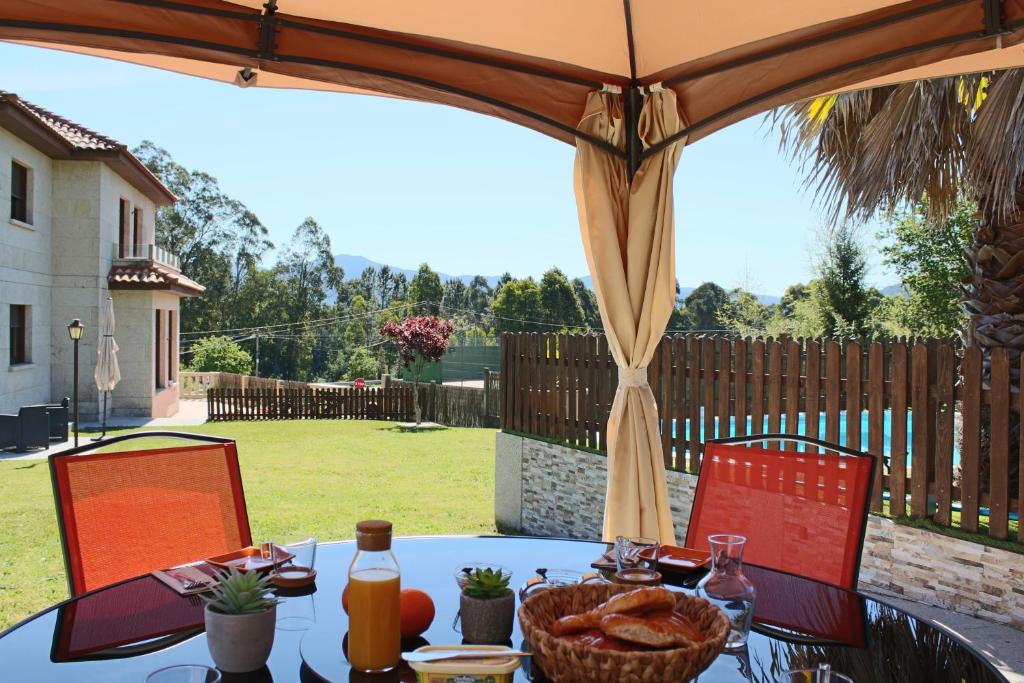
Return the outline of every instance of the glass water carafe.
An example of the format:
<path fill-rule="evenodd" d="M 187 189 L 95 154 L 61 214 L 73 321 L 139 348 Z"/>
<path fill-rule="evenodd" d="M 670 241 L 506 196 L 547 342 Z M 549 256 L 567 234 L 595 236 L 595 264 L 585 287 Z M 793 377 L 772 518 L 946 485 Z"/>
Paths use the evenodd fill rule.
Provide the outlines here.
<path fill-rule="evenodd" d="M 755 606 L 756 594 L 754 586 L 744 575 L 742 569 L 742 557 L 746 541 L 744 536 L 720 534 L 708 536 L 712 562 L 711 570 L 700 582 L 697 587 L 697 595 L 706 599 L 723 610 L 730 622 L 731 628 L 725 645 L 726 649 L 735 649 L 745 647 L 748 638 Z"/>

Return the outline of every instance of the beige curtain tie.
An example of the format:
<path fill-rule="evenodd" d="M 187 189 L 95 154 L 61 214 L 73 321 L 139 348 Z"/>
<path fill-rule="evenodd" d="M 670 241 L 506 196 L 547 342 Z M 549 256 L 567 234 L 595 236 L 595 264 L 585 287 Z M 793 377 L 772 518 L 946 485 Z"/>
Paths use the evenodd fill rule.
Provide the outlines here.
<path fill-rule="evenodd" d="M 647 368 L 643 367 L 638 368 L 618 367 L 618 384 L 620 388 L 637 387 L 641 387 L 649 384 Z"/>

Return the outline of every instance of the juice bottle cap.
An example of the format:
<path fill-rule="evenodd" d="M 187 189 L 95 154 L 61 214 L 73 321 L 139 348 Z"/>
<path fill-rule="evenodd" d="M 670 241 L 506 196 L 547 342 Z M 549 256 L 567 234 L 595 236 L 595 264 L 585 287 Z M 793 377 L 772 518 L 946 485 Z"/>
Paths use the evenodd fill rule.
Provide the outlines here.
<path fill-rule="evenodd" d="M 357 549 L 367 551 L 378 551 L 389 550 L 391 546 L 392 523 L 385 520 L 366 520 L 357 523 L 356 528 Z"/>

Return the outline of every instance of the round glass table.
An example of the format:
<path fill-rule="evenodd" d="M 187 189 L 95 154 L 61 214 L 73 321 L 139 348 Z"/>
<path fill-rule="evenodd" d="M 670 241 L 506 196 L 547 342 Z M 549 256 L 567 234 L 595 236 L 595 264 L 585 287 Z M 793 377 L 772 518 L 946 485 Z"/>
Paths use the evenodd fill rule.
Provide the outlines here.
<path fill-rule="evenodd" d="M 744 652 L 720 655 L 700 677 L 699 682 L 775 682 L 786 669 L 829 664 L 858 683 L 909 681 L 990 683 L 1006 680 L 961 641 L 894 607 L 861 595 L 782 573 L 751 567 L 745 570 L 759 591 L 754 631 Z M 174 664 L 212 664 L 203 633 L 202 601 L 180 596 L 148 575 L 90 593 L 47 609 L 0 634 L 0 681 L 35 682 L 143 682 L 149 672 Z M 503 565 L 513 571 L 513 584 L 518 587 L 542 568 L 584 570 L 607 549 L 604 543 L 520 537 L 434 537 L 395 539 L 394 551 L 402 567 L 402 586 L 424 589 L 435 601 L 437 613 L 431 628 L 418 641 L 404 643 L 404 649 L 462 642 L 453 625 L 460 601 L 453 573 L 457 566 L 483 562 Z M 283 596 L 272 653 L 266 668 L 247 675 L 224 675 L 225 683 L 236 681 L 381 681 L 416 680 L 407 669 L 373 677 L 349 671 L 342 648 L 348 624 L 340 603 L 348 566 L 356 547 L 350 542 L 322 544 L 317 556 L 317 584 L 314 591 Z M 544 681 L 543 675 L 526 660 L 516 675 L 516 681 Z M 517 624 L 510 645 L 523 645 Z"/>

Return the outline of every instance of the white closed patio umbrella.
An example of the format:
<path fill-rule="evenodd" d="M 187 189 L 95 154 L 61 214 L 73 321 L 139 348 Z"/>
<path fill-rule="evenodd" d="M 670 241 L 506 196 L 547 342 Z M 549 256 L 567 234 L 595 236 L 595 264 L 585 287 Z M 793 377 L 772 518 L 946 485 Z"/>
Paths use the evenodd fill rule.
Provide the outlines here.
<path fill-rule="evenodd" d="M 103 397 L 102 435 L 98 438 L 105 436 L 107 416 L 107 397 L 121 379 L 121 375 L 117 358 L 118 346 L 114 339 L 115 319 L 112 298 L 108 297 L 101 311 L 99 328 L 100 332 L 97 350 L 97 363 L 94 372 L 94 378 L 98 390 L 104 392 Z"/>

